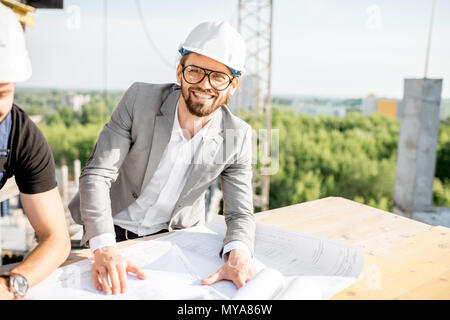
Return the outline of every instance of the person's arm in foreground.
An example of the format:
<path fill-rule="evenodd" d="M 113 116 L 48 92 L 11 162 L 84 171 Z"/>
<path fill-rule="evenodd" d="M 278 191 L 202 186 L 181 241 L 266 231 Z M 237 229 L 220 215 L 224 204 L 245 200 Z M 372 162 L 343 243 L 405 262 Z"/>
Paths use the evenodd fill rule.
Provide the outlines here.
<path fill-rule="evenodd" d="M 21 193 L 20 196 L 23 208 L 32 226 L 37 234 L 39 239 L 39 243 L 36 247 L 24 260 L 24 261 L 12 269 L 11 272 L 17 273 L 23 276 L 27 279 L 29 288 L 43 280 L 47 277 L 66 260 L 70 252 L 70 238 L 66 223 L 63 205 L 57 187 L 49 191 L 35 194 L 27 194 Z M 12 299 L 15 297 L 8 290 L 5 278 L 0 278 L 0 299 Z"/>

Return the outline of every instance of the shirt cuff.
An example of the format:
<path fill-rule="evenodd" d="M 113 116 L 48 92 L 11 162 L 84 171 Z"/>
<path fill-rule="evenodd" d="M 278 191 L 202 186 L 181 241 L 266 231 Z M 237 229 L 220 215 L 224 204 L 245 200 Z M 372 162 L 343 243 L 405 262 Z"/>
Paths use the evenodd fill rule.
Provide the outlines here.
<path fill-rule="evenodd" d="M 228 253 L 233 250 L 238 249 L 244 251 L 248 256 L 251 260 L 253 258 L 252 255 L 251 251 L 248 246 L 241 241 L 237 240 L 227 243 L 224 247 L 222 257 L 222 258 L 225 263 L 228 257 Z"/>
<path fill-rule="evenodd" d="M 89 245 L 92 252 L 92 254 L 95 250 L 108 246 L 116 246 L 115 235 L 110 233 L 104 233 L 106 234 L 101 234 L 90 239 L 89 241 Z"/>

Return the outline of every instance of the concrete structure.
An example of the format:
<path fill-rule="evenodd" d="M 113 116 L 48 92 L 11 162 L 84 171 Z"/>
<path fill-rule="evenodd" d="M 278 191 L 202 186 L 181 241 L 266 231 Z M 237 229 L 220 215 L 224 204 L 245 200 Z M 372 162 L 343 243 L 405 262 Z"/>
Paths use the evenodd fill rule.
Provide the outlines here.
<path fill-rule="evenodd" d="M 59 192 L 63 201 L 64 206 L 66 207 L 70 200 L 69 189 L 69 175 L 68 168 L 64 163 L 60 168 L 56 169 L 56 178 L 58 186 Z"/>
<path fill-rule="evenodd" d="M 400 127 L 395 188 L 394 193 L 394 212 L 433 225 L 437 224 L 450 226 L 450 213 L 444 208 L 432 208 L 433 188 L 433 182 L 435 174 L 436 153 L 440 123 L 439 119 L 441 99 L 442 79 L 405 79 L 402 112 L 402 119 Z"/>
<path fill-rule="evenodd" d="M 81 164 L 80 160 L 76 159 L 74 162 L 74 180 L 77 190 L 79 187 L 79 179 L 81 172 Z"/>
<path fill-rule="evenodd" d="M 397 114 L 396 116 L 398 120 L 401 120 L 402 116 L 402 113 L 403 101 L 401 100 L 397 102 Z"/>

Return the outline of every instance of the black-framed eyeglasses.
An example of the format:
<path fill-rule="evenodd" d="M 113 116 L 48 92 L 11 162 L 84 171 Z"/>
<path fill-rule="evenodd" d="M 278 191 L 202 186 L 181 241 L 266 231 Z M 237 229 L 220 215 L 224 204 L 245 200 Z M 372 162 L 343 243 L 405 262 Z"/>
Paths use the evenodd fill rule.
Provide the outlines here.
<path fill-rule="evenodd" d="M 182 70 L 183 78 L 190 84 L 197 84 L 203 81 L 203 80 L 207 75 L 210 84 L 213 88 L 219 91 L 223 91 L 223 90 L 227 89 L 232 82 L 234 78 L 224 72 L 216 71 L 200 67 L 193 65 L 183 66 Z"/>

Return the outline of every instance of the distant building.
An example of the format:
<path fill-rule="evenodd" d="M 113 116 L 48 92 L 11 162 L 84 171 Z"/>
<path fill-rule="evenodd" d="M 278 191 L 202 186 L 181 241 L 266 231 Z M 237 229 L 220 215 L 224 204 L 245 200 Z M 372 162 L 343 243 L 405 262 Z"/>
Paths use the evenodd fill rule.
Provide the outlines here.
<path fill-rule="evenodd" d="M 63 100 L 63 104 L 69 106 L 72 110 L 77 111 L 77 112 L 82 110 L 82 106 L 87 103 L 91 101 L 91 96 L 89 95 L 75 94 L 70 94 L 66 95 Z"/>
<path fill-rule="evenodd" d="M 366 97 L 363 101 L 361 113 L 364 115 L 369 115 L 369 114 L 377 112 L 377 100 L 374 94 L 370 94 L 370 95 Z"/>
<path fill-rule="evenodd" d="M 368 115 L 374 113 L 381 114 L 391 118 L 401 119 L 401 108 L 402 102 L 394 99 L 377 98 L 374 94 L 370 94 L 370 95 L 366 97 L 363 101 L 362 109 L 361 111 L 363 115 Z"/>
<path fill-rule="evenodd" d="M 332 116 L 333 117 L 343 117 L 345 116 L 347 112 L 347 108 L 344 106 L 339 106 L 327 105 L 323 106 L 310 104 L 311 105 L 303 104 L 297 108 L 298 113 L 310 115 Z"/>
<path fill-rule="evenodd" d="M 397 118 L 397 101 L 395 100 L 391 100 L 379 99 L 377 102 L 377 113 L 393 118 Z"/>

